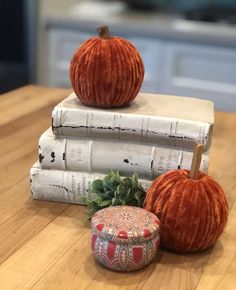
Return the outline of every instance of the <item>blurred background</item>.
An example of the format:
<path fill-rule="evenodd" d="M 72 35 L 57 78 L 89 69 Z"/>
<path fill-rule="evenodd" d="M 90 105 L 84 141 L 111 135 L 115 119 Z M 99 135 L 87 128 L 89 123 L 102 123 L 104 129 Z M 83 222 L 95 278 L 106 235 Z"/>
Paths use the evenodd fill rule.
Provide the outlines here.
<path fill-rule="evenodd" d="M 68 72 L 70 60 L 75 50 L 82 42 L 96 33 L 96 28 L 105 24 L 109 25 L 111 34 L 122 36 L 129 39 L 138 49 L 143 58 L 146 71 L 142 91 L 148 92 L 181 95 L 210 99 L 214 102 L 217 110 L 226 111 L 236 111 L 236 0 L 126 0 L 122 1 L 78 0 L 1 0 L 0 19 L 1 42 L 0 49 L 0 94 L 30 83 L 56 87 L 71 87 Z"/>

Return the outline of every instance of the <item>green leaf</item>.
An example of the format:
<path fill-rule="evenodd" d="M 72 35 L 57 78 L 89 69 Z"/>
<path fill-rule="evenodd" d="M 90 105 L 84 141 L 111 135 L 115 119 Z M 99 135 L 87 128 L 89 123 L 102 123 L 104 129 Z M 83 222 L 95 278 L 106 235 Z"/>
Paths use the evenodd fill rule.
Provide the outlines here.
<path fill-rule="evenodd" d="M 111 176 L 115 181 L 117 185 L 121 183 L 122 181 L 122 180 L 119 174 L 119 171 L 114 172 L 114 171 L 111 170 L 110 172 Z"/>
<path fill-rule="evenodd" d="M 95 206 L 96 204 L 96 202 L 88 199 L 86 199 L 85 202 L 86 205 L 89 206 Z"/>
<path fill-rule="evenodd" d="M 99 205 L 101 207 L 105 207 L 109 206 L 112 202 L 111 200 L 106 200 L 102 201 Z"/>
<path fill-rule="evenodd" d="M 115 176 L 111 176 L 110 178 L 110 182 L 114 185 L 116 181 L 114 177 Z"/>
<path fill-rule="evenodd" d="M 119 198 L 120 194 L 120 184 L 119 184 L 116 189 L 114 193 L 114 196 L 117 200 Z"/>
<path fill-rule="evenodd" d="M 100 204 L 103 200 L 101 197 L 97 197 L 94 201 L 96 204 Z"/>
<path fill-rule="evenodd" d="M 133 194 L 132 189 L 128 189 L 125 194 L 124 197 L 124 198 L 126 201 L 128 205 L 129 203 L 133 198 L 134 200 L 134 198 Z"/>
<path fill-rule="evenodd" d="M 134 173 L 131 178 L 133 183 L 133 186 L 136 187 L 138 186 L 138 177 L 137 173 Z"/>
<path fill-rule="evenodd" d="M 108 199 L 112 197 L 113 197 L 114 193 L 112 192 L 114 191 L 108 190 L 107 189 L 103 195 L 103 199 Z"/>
<path fill-rule="evenodd" d="M 96 192 L 102 192 L 104 191 L 103 184 L 102 180 L 98 179 L 96 181 L 95 179 L 92 183 L 92 189 Z"/>
<path fill-rule="evenodd" d="M 114 188 L 111 182 L 110 181 L 109 177 L 107 175 L 102 181 L 103 187 L 105 192 L 106 191 L 111 190 L 109 191 L 114 190 Z"/>
<path fill-rule="evenodd" d="M 137 205 L 140 206 L 142 206 L 143 201 L 142 194 L 140 191 L 136 191 L 138 192 L 135 192 L 135 197 L 137 201 Z"/>
<path fill-rule="evenodd" d="M 133 186 L 132 181 L 133 180 L 127 177 L 125 179 L 124 177 L 123 183 L 125 187 L 130 188 Z"/>
<path fill-rule="evenodd" d="M 121 203 L 121 205 L 126 205 L 126 201 L 124 200 L 122 200 Z"/>

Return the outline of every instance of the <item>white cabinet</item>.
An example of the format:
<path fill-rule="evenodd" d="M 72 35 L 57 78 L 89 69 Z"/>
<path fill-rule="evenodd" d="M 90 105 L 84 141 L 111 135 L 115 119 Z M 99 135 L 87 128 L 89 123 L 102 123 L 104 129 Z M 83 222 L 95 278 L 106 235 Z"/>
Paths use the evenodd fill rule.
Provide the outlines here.
<path fill-rule="evenodd" d="M 222 48 L 211 46 L 184 44 L 173 42 L 166 42 L 164 74 L 165 84 L 163 88 L 166 93 L 182 95 L 186 95 L 209 99 L 215 102 L 216 108 L 220 110 L 232 110 L 236 111 L 236 49 L 230 48 Z"/>
<path fill-rule="evenodd" d="M 200 44 L 190 44 L 185 42 L 146 38 L 142 37 L 131 37 L 125 35 L 138 49 L 143 59 L 145 67 L 145 79 L 142 87 L 142 91 L 157 93 L 171 94 L 204 98 L 214 101 L 217 110 L 230 111 L 236 111 L 236 48 L 231 48 L 219 47 Z M 92 36 L 90 33 L 85 33 L 74 30 L 64 29 L 53 27 L 48 29 L 48 57 L 47 61 L 48 67 L 48 84 L 52 86 L 65 87 L 70 87 L 69 72 L 69 67 L 71 58 L 76 49 L 87 39 Z"/>

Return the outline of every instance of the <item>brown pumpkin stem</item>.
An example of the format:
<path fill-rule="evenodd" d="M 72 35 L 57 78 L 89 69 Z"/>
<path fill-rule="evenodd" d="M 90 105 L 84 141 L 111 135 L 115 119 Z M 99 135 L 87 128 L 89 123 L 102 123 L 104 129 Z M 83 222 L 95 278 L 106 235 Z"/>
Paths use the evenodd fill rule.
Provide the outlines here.
<path fill-rule="evenodd" d="M 196 144 L 195 147 L 192 161 L 190 174 L 190 178 L 194 180 L 196 180 L 198 176 L 201 160 L 203 148 L 203 145 L 201 144 Z"/>
<path fill-rule="evenodd" d="M 104 39 L 108 39 L 112 38 L 110 34 L 108 26 L 105 25 L 97 28 L 97 32 L 99 33 L 99 37 Z"/>

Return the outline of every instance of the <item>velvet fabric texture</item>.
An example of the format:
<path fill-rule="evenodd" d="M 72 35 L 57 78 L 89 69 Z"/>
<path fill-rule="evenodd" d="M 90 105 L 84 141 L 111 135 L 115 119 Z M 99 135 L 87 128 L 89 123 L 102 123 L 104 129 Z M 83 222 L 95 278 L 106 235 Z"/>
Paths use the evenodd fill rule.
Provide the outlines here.
<path fill-rule="evenodd" d="M 120 107 L 124 106 L 131 102 L 136 96 L 140 90 L 144 76 L 144 66 L 140 55 L 136 48 L 127 40 L 119 37 L 113 37 L 106 39 L 99 37 L 92 37 L 80 46 L 75 53 L 71 61 L 70 70 L 70 78 L 74 91 L 83 104 L 91 106 L 105 108 Z"/>
<path fill-rule="evenodd" d="M 206 174 L 199 172 L 198 179 L 194 180 L 190 179 L 188 170 L 174 170 L 166 173 L 157 178 L 150 187 L 147 193 L 144 203 L 144 208 L 156 214 L 161 223 L 160 228 L 160 235 L 161 245 L 167 248 L 180 252 L 192 252 L 204 250 L 214 245 L 226 225 L 228 217 L 228 204 L 223 190 L 219 184 Z"/>

